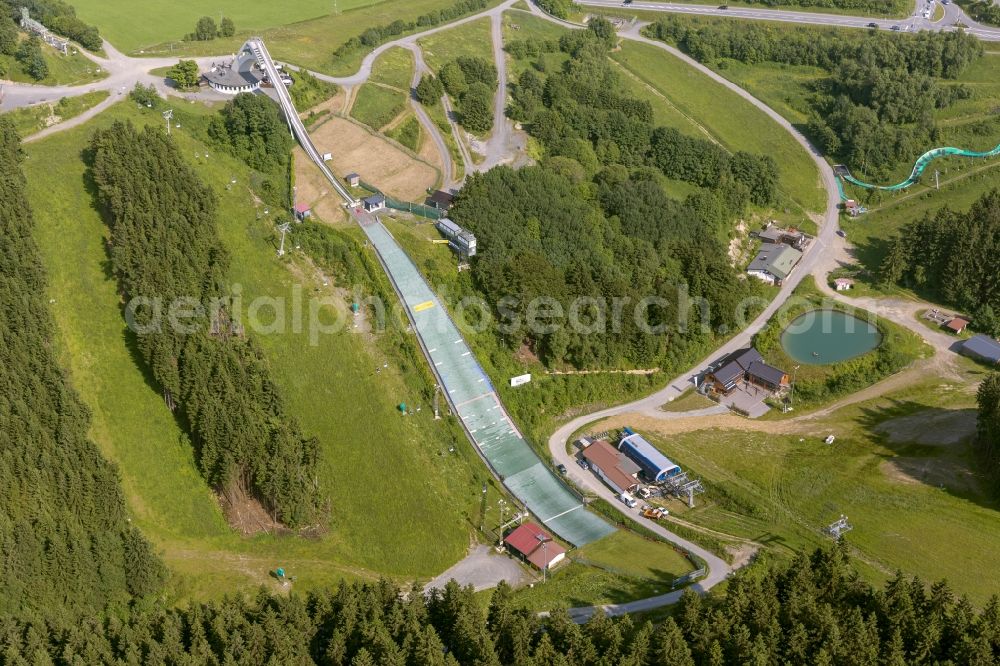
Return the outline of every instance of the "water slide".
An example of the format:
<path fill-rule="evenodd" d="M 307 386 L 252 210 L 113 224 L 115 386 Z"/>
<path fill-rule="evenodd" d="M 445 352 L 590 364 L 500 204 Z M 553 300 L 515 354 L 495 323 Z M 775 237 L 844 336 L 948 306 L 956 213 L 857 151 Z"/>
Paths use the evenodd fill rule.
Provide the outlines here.
<path fill-rule="evenodd" d="M 896 191 L 905 189 L 916 183 L 927 167 L 934 160 L 941 157 L 952 156 L 976 158 L 988 158 L 1000 155 L 1000 144 L 991 150 L 980 152 L 951 147 L 941 147 L 930 150 L 919 157 L 916 161 L 909 177 L 902 182 L 892 185 L 874 185 L 857 179 L 852 176 L 846 166 L 837 164 L 834 168 L 840 179 L 865 189 L 889 191 Z M 847 199 L 841 184 L 840 191 L 842 198 Z"/>

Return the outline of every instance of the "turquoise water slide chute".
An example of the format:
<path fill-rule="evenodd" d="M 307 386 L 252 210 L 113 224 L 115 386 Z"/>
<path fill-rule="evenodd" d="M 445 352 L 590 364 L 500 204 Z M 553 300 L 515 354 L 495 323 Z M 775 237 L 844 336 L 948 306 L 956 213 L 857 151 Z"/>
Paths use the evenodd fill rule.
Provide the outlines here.
<path fill-rule="evenodd" d="M 954 156 L 976 158 L 988 158 L 1000 155 L 1000 144 L 991 150 L 980 152 L 951 147 L 941 147 L 930 150 L 919 157 L 916 161 L 910 175 L 905 181 L 892 185 L 875 185 L 858 180 L 851 175 L 845 166 L 838 165 L 834 168 L 838 176 L 845 181 L 866 189 L 889 191 L 898 191 L 909 187 L 917 182 L 929 164 L 934 160 L 941 157 Z M 842 186 L 839 191 L 843 199 L 847 198 Z"/>

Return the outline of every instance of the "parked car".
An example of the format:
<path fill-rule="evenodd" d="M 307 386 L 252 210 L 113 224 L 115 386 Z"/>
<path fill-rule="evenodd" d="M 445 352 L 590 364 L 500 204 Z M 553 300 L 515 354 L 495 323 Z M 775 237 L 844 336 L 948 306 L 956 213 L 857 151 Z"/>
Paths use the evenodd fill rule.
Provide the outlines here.
<path fill-rule="evenodd" d="M 901 30 L 901 26 L 899 25 L 893 25 L 891 28 L 891 30 L 895 31 L 899 31 Z"/>
<path fill-rule="evenodd" d="M 558 464 L 557 466 L 557 470 L 558 470 L 560 474 L 565 475 L 567 474 L 567 469 L 565 465 L 563 464 Z"/>
<path fill-rule="evenodd" d="M 838 230 L 837 229 L 836 234 L 842 238 L 846 238 L 847 236 L 846 232 L 842 230 Z"/>
<path fill-rule="evenodd" d="M 589 469 L 589 465 L 586 459 L 582 458 L 578 458 L 577 460 L 577 464 L 582 468 L 585 470 Z"/>
<path fill-rule="evenodd" d="M 617 497 L 621 502 L 630 508 L 635 508 L 638 504 L 637 500 L 628 493 L 624 492 Z"/>

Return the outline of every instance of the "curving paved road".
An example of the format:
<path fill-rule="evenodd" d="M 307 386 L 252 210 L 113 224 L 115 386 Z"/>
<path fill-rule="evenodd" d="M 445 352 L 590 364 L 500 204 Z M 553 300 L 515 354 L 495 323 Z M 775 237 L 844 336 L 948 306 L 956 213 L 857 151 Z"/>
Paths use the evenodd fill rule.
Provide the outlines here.
<path fill-rule="evenodd" d="M 713 80 L 736 93 L 777 122 L 805 148 L 816 164 L 828 196 L 826 212 L 817 239 L 807 250 L 796 272 L 762 313 L 742 331 L 690 370 L 676 378 L 663 389 L 639 400 L 602 410 L 577 418 L 558 429 L 549 439 L 549 448 L 555 462 L 566 464 L 571 480 L 609 501 L 615 508 L 670 541 L 702 558 L 708 564 L 709 574 L 694 587 L 703 592 L 725 579 L 732 570 L 727 563 L 699 546 L 677 536 L 659 524 L 642 518 L 616 501 L 612 493 L 592 475 L 579 474 L 566 448 L 568 437 L 588 423 L 609 416 L 633 412 L 660 414 L 659 406 L 675 398 L 688 388 L 692 377 L 707 363 L 749 344 L 751 338 L 782 305 L 806 274 L 825 270 L 821 259 L 825 249 L 842 246 L 837 236 L 839 192 L 834 173 L 819 151 L 784 118 L 752 95 L 669 45 L 645 37 L 638 33 L 643 23 L 635 23 L 619 33 L 623 38 L 645 43 L 668 52 Z M 110 72 L 108 79 L 84 86 L 70 87 L 8 86 L 2 107 L 10 108 L 100 89 L 112 91 L 111 97 L 84 115 L 79 123 L 95 115 L 138 82 L 152 82 L 163 91 L 164 81 L 147 73 L 152 69 L 175 64 L 176 58 L 142 59 L 126 57 L 106 43 L 107 58 L 93 58 Z M 383 44 L 365 58 L 358 73 L 350 77 L 316 76 L 343 85 L 355 85 L 368 79 L 374 60 L 387 49 L 402 45 L 418 55 L 416 81 L 423 62 L 416 39 L 487 16 L 493 17 L 494 51 L 499 50 L 498 71 L 503 58 L 502 43 L 496 36 L 501 15 L 515 0 L 508 0 L 497 7 L 424 32 Z M 853 26 L 853 23 L 840 23 L 845 17 L 770 10 L 721 10 L 688 5 L 671 5 L 663 3 L 633 3 L 632 8 L 685 13 L 708 13 L 745 18 Z M 609 615 L 653 609 L 675 602 L 681 592 L 670 593 L 627 603 L 602 606 Z M 532 12 L 549 20 L 574 29 L 580 26 L 555 19 L 531 4 Z M 580 0 L 583 5 L 618 6 L 617 2 L 605 0 Z M 972 32 L 983 39 L 1000 39 L 1000 30 L 989 30 L 985 33 Z M 583 619 L 595 610 L 589 607 L 573 609 L 574 618 Z M 503 84 L 496 98 L 501 113 L 506 96 Z M 199 65 L 204 67 L 217 58 L 200 58 Z M 872 19 L 847 18 L 867 25 Z M 72 125 L 68 122 L 49 129 L 55 131 Z M 497 128 L 507 127 L 505 117 Z M 322 170 L 321 159 L 315 157 Z"/>
<path fill-rule="evenodd" d="M 410 104 L 418 120 L 434 142 L 442 160 L 442 189 L 448 191 L 461 185 L 456 179 L 455 168 L 450 151 L 439 129 L 416 98 L 415 90 L 424 74 L 431 71 L 424 59 L 422 49 L 414 43 L 408 46 L 414 58 L 414 73 L 411 83 Z"/>
<path fill-rule="evenodd" d="M 679 396 L 692 385 L 693 377 L 711 362 L 749 345 L 752 338 L 785 302 L 804 277 L 813 271 L 827 247 L 837 242 L 839 191 L 833 170 L 816 147 L 778 113 L 743 89 L 671 46 L 645 37 L 639 33 L 644 23 L 634 23 L 618 33 L 621 37 L 665 50 L 719 84 L 735 92 L 780 125 L 808 152 L 819 170 L 821 179 L 828 196 L 823 222 L 816 239 L 805 253 L 796 271 L 783 285 L 774 299 L 755 320 L 751 322 L 739 333 L 689 370 L 673 380 L 664 388 L 636 401 L 600 410 L 574 419 L 560 427 L 549 438 L 548 447 L 554 462 L 565 465 L 570 479 L 579 486 L 609 501 L 617 510 L 673 543 L 705 560 L 709 567 L 708 575 L 694 586 L 696 590 L 705 591 L 722 581 L 732 572 L 732 566 L 700 546 L 674 534 L 658 523 L 644 518 L 635 510 L 627 508 L 617 500 L 613 492 L 593 475 L 582 471 L 567 450 L 568 439 L 587 424 L 611 416 L 628 413 L 665 414 L 658 408 Z M 679 598 L 680 592 L 673 592 L 656 597 L 600 607 L 610 615 L 642 611 L 673 603 Z M 576 28 L 580 26 L 553 18 L 532 4 L 533 13 L 561 25 Z M 574 617 L 584 618 L 593 612 L 593 608 L 574 609 Z"/>

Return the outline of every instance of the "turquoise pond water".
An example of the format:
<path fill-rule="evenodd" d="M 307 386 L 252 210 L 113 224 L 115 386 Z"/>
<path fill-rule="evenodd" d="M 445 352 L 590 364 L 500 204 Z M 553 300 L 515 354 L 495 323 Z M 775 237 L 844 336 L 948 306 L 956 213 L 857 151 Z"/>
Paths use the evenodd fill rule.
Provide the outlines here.
<path fill-rule="evenodd" d="M 874 325 L 857 317 L 835 310 L 821 309 L 808 312 L 800 316 L 790 323 L 783 332 L 781 338 L 782 347 L 789 356 L 800 363 L 816 365 L 830 364 L 851 359 L 875 349 L 881 342 L 881 335 Z"/>

